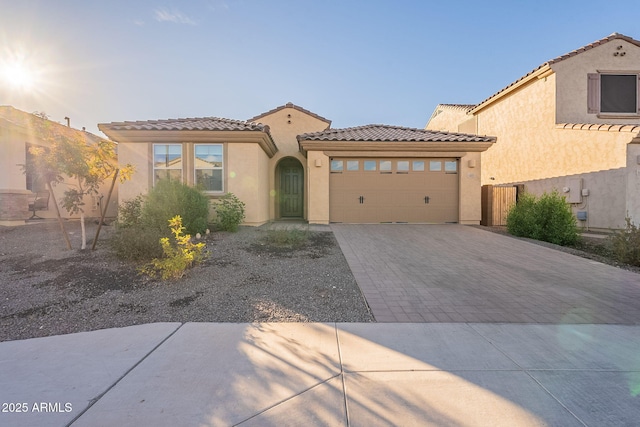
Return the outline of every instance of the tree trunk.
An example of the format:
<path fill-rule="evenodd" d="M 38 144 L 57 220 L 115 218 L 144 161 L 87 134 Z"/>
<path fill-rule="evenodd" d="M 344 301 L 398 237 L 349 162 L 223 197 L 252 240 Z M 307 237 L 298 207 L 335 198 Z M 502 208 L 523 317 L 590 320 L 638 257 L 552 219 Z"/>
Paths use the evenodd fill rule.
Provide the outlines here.
<path fill-rule="evenodd" d="M 81 210 L 80 213 L 81 234 L 81 248 L 82 250 L 86 249 L 86 237 L 85 222 L 85 218 L 84 211 Z"/>
<path fill-rule="evenodd" d="M 58 221 L 68 250 L 71 250 L 72 248 L 70 240 L 63 223 L 57 202 L 51 183 L 47 182 L 48 189 L 50 193 L 56 212 Z"/>
<path fill-rule="evenodd" d="M 111 196 L 120 170 L 118 167 L 115 171 L 110 189 L 109 191 L 104 209 L 101 209 L 101 216 L 93 243 L 92 244 L 92 250 L 96 250 L 95 249 L 100 232 L 103 223 L 106 215 L 107 209 L 109 205 Z"/>

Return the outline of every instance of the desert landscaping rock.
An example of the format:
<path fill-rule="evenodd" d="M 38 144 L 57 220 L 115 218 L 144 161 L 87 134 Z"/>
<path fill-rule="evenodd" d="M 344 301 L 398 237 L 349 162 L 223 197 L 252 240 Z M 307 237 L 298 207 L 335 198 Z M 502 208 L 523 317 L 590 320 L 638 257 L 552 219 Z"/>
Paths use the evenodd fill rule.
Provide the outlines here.
<path fill-rule="evenodd" d="M 174 281 L 153 280 L 138 274 L 136 265 L 115 259 L 108 250 L 108 240 L 114 227 L 103 227 L 96 251 L 80 250 L 80 227 L 77 221 L 68 221 L 64 224 L 70 232 L 74 249 L 66 251 L 57 222 L 44 222 L 29 224 L 23 227 L 0 227 L 0 286 L 2 293 L 0 304 L 0 341 L 21 339 L 157 322 L 372 322 L 373 318 L 332 233 L 328 232 L 311 232 L 309 242 L 301 248 L 273 247 L 263 242 L 266 231 L 262 228 L 242 227 L 238 233 L 215 232 L 205 238 L 209 258 L 188 272 L 185 278 Z M 94 224 L 87 224 L 88 248 L 97 228 Z"/>

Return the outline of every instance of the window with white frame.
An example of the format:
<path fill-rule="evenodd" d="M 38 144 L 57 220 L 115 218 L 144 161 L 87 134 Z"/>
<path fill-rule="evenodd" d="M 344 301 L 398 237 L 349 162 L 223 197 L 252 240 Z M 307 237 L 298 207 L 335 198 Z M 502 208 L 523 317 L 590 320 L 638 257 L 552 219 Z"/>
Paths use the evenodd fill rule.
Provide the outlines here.
<path fill-rule="evenodd" d="M 153 149 L 153 156 L 154 184 L 163 179 L 182 181 L 183 166 L 182 155 L 182 144 L 154 144 Z"/>
<path fill-rule="evenodd" d="M 588 113 L 595 114 L 611 115 L 615 114 L 628 115 L 640 115 L 640 73 L 620 73 L 592 73 L 588 74 L 588 88 L 587 92 L 588 102 Z"/>
<path fill-rule="evenodd" d="M 196 186 L 206 192 L 223 192 L 223 144 L 196 144 L 194 147 L 194 155 L 195 183 Z"/>

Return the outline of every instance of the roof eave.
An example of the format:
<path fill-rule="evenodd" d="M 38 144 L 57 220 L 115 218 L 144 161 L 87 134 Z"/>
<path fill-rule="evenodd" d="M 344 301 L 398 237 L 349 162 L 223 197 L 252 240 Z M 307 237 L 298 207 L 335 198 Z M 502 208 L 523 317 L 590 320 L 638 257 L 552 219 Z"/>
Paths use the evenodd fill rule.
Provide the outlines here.
<path fill-rule="evenodd" d="M 107 126 L 99 125 L 97 127 L 111 139 L 120 143 L 171 143 L 182 142 L 205 143 L 258 143 L 265 153 L 271 158 L 277 153 L 278 149 L 271 136 L 266 132 L 254 130 L 117 130 L 111 129 Z"/>
<path fill-rule="evenodd" d="M 298 144 L 301 152 L 306 156 L 308 151 L 367 151 L 379 152 L 382 157 L 386 151 L 405 152 L 439 152 L 443 151 L 454 152 L 481 152 L 485 151 L 495 143 L 496 139 L 492 137 L 490 141 L 486 141 L 460 142 L 456 141 L 446 142 L 442 141 L 402 142 L 353 141 L 330 141 L 308 140 L 299 140 Z"/>
<path fill-rule="evenodd" d="M 554 73 L 554 72 L 549 63 L 547 62 L 529 74 L 516 81 L 509 86 L 503 89 L 468 111 L 468 114 L 474 115 L 485 109 L 496 102 L 534 81 L 540 79 L 547 77 Z"/>

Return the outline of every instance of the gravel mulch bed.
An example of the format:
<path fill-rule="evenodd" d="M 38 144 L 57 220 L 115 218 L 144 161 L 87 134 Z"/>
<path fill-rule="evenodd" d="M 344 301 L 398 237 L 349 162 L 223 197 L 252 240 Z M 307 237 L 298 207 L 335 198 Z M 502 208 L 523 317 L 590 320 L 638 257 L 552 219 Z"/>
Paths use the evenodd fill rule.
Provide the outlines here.
<path fill-rule="evenodd" d="M 206 239 L 209 258 L 188 272 L 187 277 L 174 281 L 153 280 L 138 274 L 135 265 L 115 259 L 109 252 L 107 242 L 114 227 L 103 227 L 96 251 L 75 249 L 66 251 L 58 225 L 54 222 L 41 222 L 19 227 L 0 227 L 0 341 L 30 338 L 155 322 L 370 322 L 374 320 L 332 232 L 311 232 L 307 245 L 296 249 L 275 246 L 263 243 L 267 231 L 262 228 L 242 227 L 238 233 L 211 233 Z M 71 231 L 74 248 L 80 248 L 80 227 L 78 221 L 68 221 L 64 224 Z M 92 241 L 97 225 L 87 224 L 88 242 Z"/>

